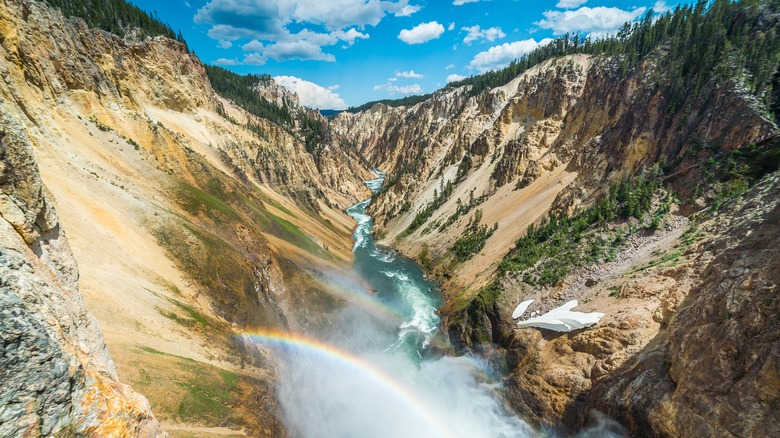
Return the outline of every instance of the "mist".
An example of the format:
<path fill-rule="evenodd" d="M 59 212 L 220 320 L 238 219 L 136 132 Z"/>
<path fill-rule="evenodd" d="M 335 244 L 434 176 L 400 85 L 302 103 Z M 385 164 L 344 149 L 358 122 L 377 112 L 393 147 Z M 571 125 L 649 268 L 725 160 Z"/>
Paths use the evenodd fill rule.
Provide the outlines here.
<path fill-rule="evenodd" d="M 536 436 L 527 424 L 506 412 L 495 393 L 495 384 L 491 384 L 476 362 L 465 357 L 446 357 L 422 360 L 414 352 L 404 348 L 391 348 L 397 341 L 395 333 L 387 332 L 384 324 L 378 324 L 360 310 L 348 309 L 337 318 L 339 328 L 325 337 L 325 342 L 341 351 L 336 353 L 291 345 L 279 351 L 281 357 L 279 397 L 282 405 L 286 424 L 294 436 L 313 437 L 523 437 Z M 341 334 L 346 327 L 354 336 L 346 337 Z"/>
<path fill-rule="evenodd" d="M 490 377 L 484 362 L 472 357 L 433 357 L 425 351 L 437 332 L 440 320 L 437 313 L 441 298 L 437 285 L 427 280 L 421 268 L 413 261 L 390 249 L 377 246 L 371 234 L 372 220 L 366 213 L 369 200 L 357 204 L 346 211 L 355 219 L 353 277 L 330 272 L 319 276 L 348 304 L 339 313 L 330 316 L 331 328 L 306 337 L 277 335 L 268 337 L 280 360 L 278 395 L 286 425 L 292 436 L 309 437 L 425 437 L 514 438 L 542 436 L 523 420 L 505 408 L 497 391 L 501 385 Z M 381 185 L 383 175 L 367 184 L 375 192 Z M 608 427 L 600 425 L 588 432 L 607 431 Z"/>

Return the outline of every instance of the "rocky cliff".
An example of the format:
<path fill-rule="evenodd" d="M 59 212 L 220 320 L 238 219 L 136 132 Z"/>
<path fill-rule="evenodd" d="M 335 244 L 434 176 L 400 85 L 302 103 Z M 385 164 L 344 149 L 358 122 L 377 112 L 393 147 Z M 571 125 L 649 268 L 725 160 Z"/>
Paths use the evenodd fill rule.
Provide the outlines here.
<path fill-rule="evenodd" d="M 621 73 L 619 62 L 602 56 L 574 55 L 547 61 L 530 69 L 505 85 L 468 98 L 468 87 L 440 90 L 429 100 L 410 108 L 378 106 L 364 113 L 339 115 L 333 129 L 356 144 L 368 159 L 389 172 L 391 185 L 374 206 L 382 235 L 395 246 L 412 255 L 419 255 L 423 247 L 435 266 L 439 266 L 438 278 L 445 283 L 445 293 L 476 292 L 492 275 L 500 260 L 529 226 L 552 209 L 569 213 L 603 195 L 609 181 L 636 174 L 661 162 L 673 172 L 703 159 L 702 144 L 716 144 L 728 149 L 742 146 L 773 131 L 774 127 L 753 98 L 734 83 L 722 83 L 714 80 L 686 98 L 685 111 L 669 112 L 656 62 L 658 52 L 627 73 Z M 475 211 L 482 210 L 482 224 L 499 226 L 480 251 L 452 272 L 450 248 L 466 228 Z M 687 198 L 700 174 L 691 171 L 675 181 L 675 189 Z M 415 227 L 415 219 L 422 214 L 423 224 Z M 443 197 L 448 182 L 454 185 Z"/>
<path fill-rule="evenodd" d="M 675 104 L 669 96 L 668 45 L 664 43 L 627 69 L 625 57 L 581 54 L 553 58 L 531 67 L 504 85 L 473 94 L 468 86 L 444 88 L 424 102 L 406 108 L 377 105 L 365 112 L 338 115 L 332 128 L 389 174 L 387 185 L 372 205 L 380 238 L 416 259 L 444 286 L 443 329 L 456 348 L 481 352 L 506 379 L 506 395 L 512 406 L 537 423 L 579 428 L 598 410 L 616 418 L 635 436 L 760 436 L 777 434 L 777 373 L 772 366 L 777 346 L 776 300 L 769 297 L 777 284 L 770 273 L 779 254 L 772 243 L 777 176 L 765 176 L 777 169 L 776 125 L 768 108 L 751 94 L 739 76 L 706 75 Z M 527 313 L 538 314 L 576 298 L 581 310 L 607 314 L 596 327 L 564 334 L 535 329 L 518 329 L 511 315 L 516 305 L 527 298 L 536 300 Z M 756 27 L 763 32 L 777 22 L 777 14 L 767 13 Z M 522 243 L 531 224 L 538 233 Z M 559 230 L 575 230 L 561 236 Z"/>
<path fill-rule="evenodd" d="M 6 221 L 3 284 L 12 318 L 2 332 L 16 348 L 6 349 L 9 368 L 3 382 L 19 378 L 49 383 L 15 386 L 3 396 L 2 435 L 31 427 L 40 435 L 71 433 L 105 437 L 114 427 L 117 435 L 161 433 L 150 406 L 166 431 L 284 436 L 274 389 L 276 362 L 270 350 L 242 342 L 241 334 L 261 328 L 315 330 L 342 303 L 316 275 L 325 270 L 347 271 L 351 260 L 351 220 L 342 209 L 369 194 L 361 182 L 371 175 L 356 152 L 320 135 L 315 149 L 308 150 L 297 118 L 325 120 L 297 104 L 297 97 L 272 83 L 254 92 L 289 108 L 294 122 L 285 127 L 255 116 L 215 93 L 200 61 L 181 42 L 130 30 L 122 37 L 91 27 L 80 18 L 69 18 L 38 0 L 1 0 L 0 9 L 0 97 L 3 101 L 3 217 Z M 148 398 L 150 404 L 118 381 L 128 383 Z M 63 240 L 67 230 L 72 256 Z"/>
<path fill-rule="evenodd" d="M 166 436 L 151 411 L 147 400 L 119 381 L 114 363 L 110 357 L 98 322 L 87 310 L 78 286 L 78 268 L 47 189 L 41 181 L 31 145 L 22 122 L 10 115 L 5 101 L 0 100 L 0 247 L 0 334 L 2 341 L 0 360 L 0 436 L 136 436 L 151 437 Z"/>

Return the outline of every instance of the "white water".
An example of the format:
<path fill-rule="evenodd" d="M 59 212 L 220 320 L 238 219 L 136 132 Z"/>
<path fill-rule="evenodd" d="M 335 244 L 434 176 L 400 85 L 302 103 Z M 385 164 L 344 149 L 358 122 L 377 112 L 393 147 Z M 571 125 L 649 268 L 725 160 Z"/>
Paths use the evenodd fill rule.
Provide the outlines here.
<path fill-rule="evenodd" d="M 458 437 L 479 438 L 540 436 L 530 426 L 504 408 L 497 393 L 498 385 L 488 377 L 485 365 L 477 359 L 468 357 L 449 357 L 431 358 L 425 349 L 436 333 L 439 320 L 437 313 L 440 297 L 435 285 L 426 280 L 420 268 L 412 261 L 389 249 L 376 246 L 371 235 L 372 220 L 365 212 L 369 200 L 357 204 L 347 211 L 358 223 L 354 235 L 354 271 L 375 290 L 380 299 L 393 313 L 401 315 L 401 323 L 389 324 L 358 308 L 349 307 L 339 314 L 332 316 L 333 330 L 317 336 L 329 345 L 347 352 L 351 357 L 303 348 L 287 348 L 279 351 L 285 362 L 281 370 L 279 394 L 288 428 L 293 436 L 310 437 Z M 331 282 L 350 284 L 351 293 L 373 295 L 367 290 L 357 290 L 359 282 L 348 279 L 340 281 L 330 278 Z M 383 173 L 378 179 L 365 182 L 374 191 L 378 190 L 384 177 Z"/>

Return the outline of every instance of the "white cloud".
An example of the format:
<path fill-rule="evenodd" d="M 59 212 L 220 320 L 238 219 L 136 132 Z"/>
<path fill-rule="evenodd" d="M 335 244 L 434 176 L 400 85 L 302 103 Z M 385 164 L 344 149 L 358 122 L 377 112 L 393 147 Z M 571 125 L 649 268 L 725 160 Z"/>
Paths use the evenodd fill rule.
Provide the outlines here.
<path fill-rule="evenodd" d="M 445 67 L 445 70 L 450 70 L 455 68 L 455 65 L 454 64 L 450 64 Z"/>
<path fill-rule="evenodd" d="M 456 74 L 451 74 L 447 76 L 446 81 L 448 83 L 462 80 L 467 78 L 467 76 Z"/>
<path fill-rule="evenodd" d="M 280 41 L 274 44 L 266 45 L 255 39 L 243 45 L 242 50 L 255 52 L 251 58 L 251 64 L 261 65 L 268 59 L 274 59 L 278 61 L 284 61 L 293 59 L 302 60 L 316 60 L 330 62 L 335 62 L 335 56 L 323 52 L 322 47 L 332 45 L 342 41 L 346 43 L 346 47 L 351 46 L 358 39 L 366 39 L 370 36 L 352 28 L 346 31 L 341 30 L 324 33 L 313 32 L 305 29 L 294 35 L 290 35 L 295 39 Z"/>
<path fill-rule="evenodd" d="M 453 5 L 458 6 L 468 3 L 472 3 L 480 1 L 478 0 L 454 0 L 453 3 Z"/>
<path fill-rule="evenodd" d="M 427 42 L 437 38 L 443 34 L 445 30 L 443 26 L 434 20 L 433 22 L 423 23 L 411 29 L 404 29 L 400 31 L 398 38 L 408 44 L 418 44 Z"/>
<path fill-rule="evenodd" d="M 349 46 L 353 45 L 356 39 L 367 39 L 371 37 L 367 34 L 358 31 L 354 28 L 351 28 L 345 32 L 340 30 L 331 33 L 330 35 L 331 37 L 341 41 L 345 41 Z"/>
<path fill-rule="evenodd" d="M 455 26 L 455 24 L 456 23 L 452 22 L 448 25 L 447 30 L 450 31 L 454 30 Z"/>
<path fill-rule="evenodd" d="M 253 40 L 241 46 L 244 51 L 260 52 L 264 47 L 264 44 L 260 42 L 257 40 Z"/>
<path fill-rule="evenodd" d="M 328 90 L 334 91 L 340 89 L 340 85 L 339 84 L 335 84 L 327 87 L 325 88 Z"/>
<path fill-rule="evenodd" d="M 571 9 L 576 8 L 586 3 L 589 0 L 560 0 L 556 5 L 557 8 L 567 9 Z"/>
<path fill-rule="evenodd" d="M 334 88 L 330 87 L 326 88 L 312 82 L 308 81 L 292 76 L 277 76 L 272 78 L 279 84 L 290 91 L 297 93 L 301 104 L 308 107 L 320 109 L 344 109 L 347 107 L 344 101 L 340 98 L 339 94 L 333 92 Z"/>
<path fill-rule="evenodd" d="M 209 29 L 207 33 L 210 38 L 220 41 L 234 41 L 243 38 L 257 38 L 258 34 L 257 32 L 247 29 L 237 28 L 227 25 L 215 25 Z"/>
<path fill-rule="evenodd" d="M 280 42 L 266 47 L 262 54 L 263 57 L 274 59 L 278 61 L 297 60 L 317 60 L 329 62 L 335 62 L 336 59 L 334 55 L 324 53 L 321 47 L 308 41 L 294 41 L 290 42 Z"/>
<path fill-rule="evenodd" d="M 409 78 L 421 78 L 425 77 L 421 74 L 414 72 L 414 70 L 409 70 L 411 71 L 406 71 L 396 72 L 395 75 L 396 77 Z"/>
<path fill-rule="evenodd" d="M 243 64 L 250 65 L 263 65 L 266 63 L 267 59 L 261 55 L 257 53 L 250 53 L 252 54 L 248 54 L 244 57 Z"/>
<path fill-rule="evenodd" d="M 294 22 L 315 24 L 324 26 L 330 30 L 337 30 L 352 26 L 375 26 L 388 14 L 399 16 L 408 16 L 420 10 L 420 6 L 409 4 L 409 0 L 390 1 L 342 0 L 334 1 L 312 0 L 210 0 L 195 13 L 194 22 L 201 24 L 225 25 L 267 34 L 278 34 L 290 24 Z"/>
<path fill-rule="evenodd" d="M 548 44 L 552 39 L 546 38 L 538 42 L 531 38 L 530 39 L 503 44 L 492 47 L 486 51 L 481 52 L 476 55 L 469 64 L 468 68 L 474 70 L 481 72 L 497 69 L 508 65 L 511 61 L 516 59 L 540 46 Z"/>
<path fill-rule="evenodd" d="M 422 87 L 418 84 L 413 84 L 401 86 L 397 86 L 392 84 L 388 82 L 388 83 L 373 86 L 373 90 L 376 91 L 383 90 L 387 91 L 389 95 L 403 95 L 418 94 L 423 92 Z"/>
<path fill-rule="evenodd" d="M 583 7 L 577 10 L 559 11 L 546 11 L 542 14 L 546 17 L 535 24 L 544 29 L 551 29 L 557 36 L 569 32 L 582 32 L 598 34 L 604 34 L 613 32 L 620 28 L 625 22 L 633 21 L 644 13 L 647 8 L 641 7 L 628 11 L 612 7 Z"/>
<path fill-rule="evenodd" d="M 407 2 L 400 2 L 394 7 L 388 9 L 388 12 L 393 13 L 397 17 L 403 17 L 410 16 L 418 11 L 422 8 L 418 5 L 408 5 Z"/>
<path fill-rule="evenodd" d="M 671 10 L 671 7 L 667 5 L 665 1 L 661 0 L 657 0 L 653 7 L 654 12 L 659 13 L 664 13 Z"/>
<path fill-rule="evenodd" d="M 470 45 L 474 41 L 481 39 L 484 39 L 491 42 L 505 37 L 506 35 L 500 27 L 493 27 L 486 29 L 481 29 L 479 25 L 468 27 L 464 27 L 460 30 L 466 31 L 467 34 L 463 41 L 465 44 Z"/>
<path fill-rule="evenodd" d="M 218 65 L 224 65 L 229 66 L 236 65 L 240 65 L 241 63 L 235 59 L 219 58 L 215 60 L 214 59 L 213 64 Z"/>
<path fill-rule="evenodd" d="M 208 36 L 218 41 L 221 46 L 226 47 L 236 40 L 247 39 L 263 44 L 266 48 L 284 44 L 292 45 L 304 42 L 321 47 L 332 46 L 342 42 L 341 46 L 351 46 L 358 39 L 367 39 L 369 35 L 358 30 L 370 25 L 375 26 L 388 14 L 399 16 L 409 16 L 420 10 L 421 6 L 408 4 L 410 0 L 342 0 L 334 1 L 312 0 L 210 0 L 194 14 L 194 23 L 209 25 Z M 313 57 L 305 59 L 332 60 L 332 55 L 321 54 L 322 50 L 318 51 L 308 50 Z M 311 26 L 322 27 L 326 32 L 315 32 L 310 30 Z M 290 31 L 291 24 L 302 30 L 296 33 Z M 265 58 L 277 58 L 270 54 L 262 53 Z M 259 52 L 256 48 L 244 50 Z M 289 57 L 286 59 L 304 59 L 297 57 Z"/>

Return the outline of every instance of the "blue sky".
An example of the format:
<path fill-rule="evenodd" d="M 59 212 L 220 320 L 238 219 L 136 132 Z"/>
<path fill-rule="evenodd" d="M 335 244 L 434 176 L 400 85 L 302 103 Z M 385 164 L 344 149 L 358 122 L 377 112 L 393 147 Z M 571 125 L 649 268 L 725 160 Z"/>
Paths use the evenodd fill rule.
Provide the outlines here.
<path fill-rule="evenodd" d="M 311 107 L 340 109 L 369 101 L 431 92 L 458 78 L 501 67 L 547 40 L 568 31 L 599 35 L 615 31 L 623 22 L 639 18 L 649 9 L 662 10 L 676 5 L 678 1 L 638 0 L 385 0 L 129 0 L 148 11 L 156 11 L 160 19 L 182 32 L 190 47 L 205 63 L 221 65 L 239 73 L 269 73 L 285 86 L 299 93 L 302 103 Z"/>

